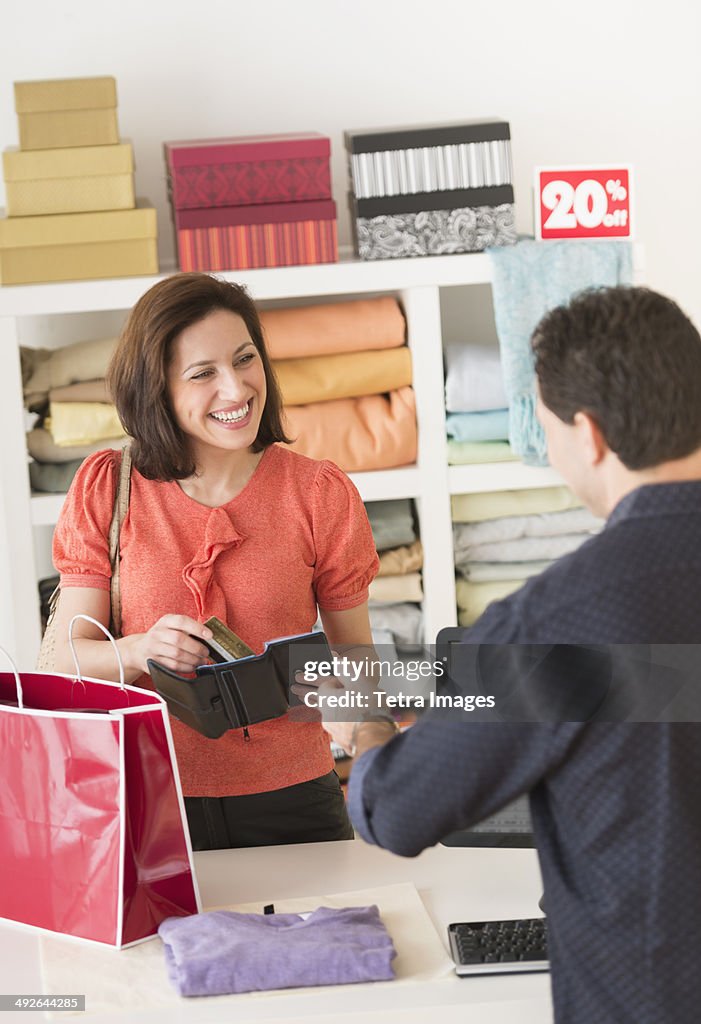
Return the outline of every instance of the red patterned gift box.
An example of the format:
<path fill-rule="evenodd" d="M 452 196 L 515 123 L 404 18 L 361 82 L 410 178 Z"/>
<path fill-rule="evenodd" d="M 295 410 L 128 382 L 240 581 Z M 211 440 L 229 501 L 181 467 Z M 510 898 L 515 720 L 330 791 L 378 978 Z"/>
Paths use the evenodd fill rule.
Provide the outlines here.
<path fill-rule="evenodd" d="M 323 200 L 331 200 L 330 159 L 330 139 L 312 132 L 171 142 L 164 143 L 173 207 L 178 210 Z"/>
<path fill-rule="evenodd" d="M 195 210 L 174 210 L 180 269 L 184 271 L 215 271 L 337 262 L 336 205 L 331 199 L 319 202 L 303 202 Z"/>

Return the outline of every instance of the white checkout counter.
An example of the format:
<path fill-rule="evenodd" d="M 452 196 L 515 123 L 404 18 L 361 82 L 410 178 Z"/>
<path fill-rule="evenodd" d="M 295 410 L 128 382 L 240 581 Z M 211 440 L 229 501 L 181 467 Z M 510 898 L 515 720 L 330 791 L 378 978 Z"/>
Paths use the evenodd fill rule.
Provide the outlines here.
<path fill-rule="evenodd" d="M 538 900 L 543 890 L 535 850 L 434 847 L 414 859 L 400 858 L 358 840 L 352 841 L 199 853 L 194 858 L 204 908 L 260 901 L 262 905 L 286 898 L 325 893 L 340 893 L 406 882 L 413 882 L 447 950 L 446 925 L 452 921 L 539 916 Z M 382 983 L 344 986 L 342 996 L 331 987 L 309 994 L 309 990 L 289 991 L 255 999 L 233 996 L 210 1001 L 182 999 L 161 1011 L 151 1007 L 136 1015 L 132 1007 L 127 1014 L 116 1005 L 112 1014 L 99 1013 L 55 1014 L 52 1019 L 68 1024 L 80 1019 L 93 1024 L 192 1024 L 199 1022 L 277 1021 L 346 1024 L 521 1024 L 550 1024 L 552 1013 L 548 973 L 428 981 L 405 984 Z M 26 995 L 42 993 L 39 936 L 27 930 L 0 922 L 0 992 Z M 47 1019 L 40 1011 L 4 1012 L 0 1024 L 24 1024 Z M 84 946 L 71 945 L 78 963 Z"/>

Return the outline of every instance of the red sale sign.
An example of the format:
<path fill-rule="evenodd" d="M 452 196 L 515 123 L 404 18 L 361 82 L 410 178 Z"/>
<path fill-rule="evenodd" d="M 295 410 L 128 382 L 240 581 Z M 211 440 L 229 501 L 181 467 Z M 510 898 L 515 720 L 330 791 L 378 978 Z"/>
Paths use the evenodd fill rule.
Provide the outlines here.
<path fill-rule="evenodd" d="M 561 168 L 537 168 L 535 174 L 535 237 L 540 240 L 601 238 L 618 239 L 632 239 L 631 212 L 632 208 L 631 195 L 632 173 L 629 166 Z"/>

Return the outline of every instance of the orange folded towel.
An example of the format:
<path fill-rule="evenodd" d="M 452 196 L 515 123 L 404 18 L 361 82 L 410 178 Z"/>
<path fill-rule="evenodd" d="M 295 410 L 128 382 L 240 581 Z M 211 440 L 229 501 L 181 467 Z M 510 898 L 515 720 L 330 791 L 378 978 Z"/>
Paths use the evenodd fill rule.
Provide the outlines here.
<path fill-rule="evenodd" d="M 302 406 L 291 406 L 284 409 L 288 435 L 295 439 L 291 445 L 293 450 L 316 459 L 330 459 L 346 472 L 353 472 L 391 468 L 416 462 L 417 435 L 415 401 L 413 388 L 405 387 L 384 395 L 376 395 L 314 403 Z"/>
<path fill-rule="evenodd" d="M 405 321 L 397 300 L 388 296 L 375 299 L 358 300 L 329 304 L 261 311 L 261 319 L 271 359 L 285 359 L 339 352 L 351 352 L 399 347 L 404 344 L 406 332 Z"/>

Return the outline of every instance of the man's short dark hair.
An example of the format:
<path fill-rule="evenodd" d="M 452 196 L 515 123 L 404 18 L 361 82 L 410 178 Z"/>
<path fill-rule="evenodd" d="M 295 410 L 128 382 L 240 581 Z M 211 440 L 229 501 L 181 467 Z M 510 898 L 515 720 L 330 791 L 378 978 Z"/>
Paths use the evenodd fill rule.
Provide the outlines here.
<path fill-rule="evenodd" d="M 577 411 L 586 412 L 596 421 L 609 447 L 629 470 L 639 470 L 684 457 L 701 447 L 701 337 L 691 321 L 673 301 L 646 288 L 622 286 L 587 290 L 546 315 L 535 329 L 532 340 L 536 370 L 542 402 L 565 423 L 572 424 Z"/>
<path fill-rule="evenodd" d="M 267 394 L 259 428 L 252 450 L 258 452 L 275 442 L 288 442 L 282 423 L 282 397 L 266 348 L 260 320 L 254 303 L 244 288 L 203 273 L 179 273 L 158 282 L 141 297 L 130 313 L 108 371 L 107 382 L 123 426 L 132 439 L 133 464 L 145 478 L 166 481 L 186 478 L 195 472 L 194 459 L 185 435 L 176 422 L 168 395 L 167 372 L 174 341 L 182 331 L 218 310 L 226 310 L 241 317 L 261 358 L 265 375 Z"/>

